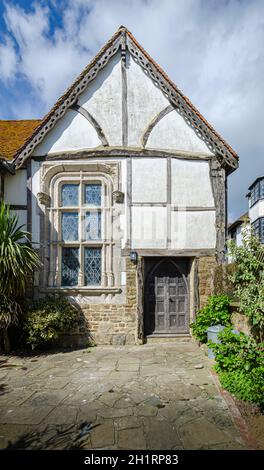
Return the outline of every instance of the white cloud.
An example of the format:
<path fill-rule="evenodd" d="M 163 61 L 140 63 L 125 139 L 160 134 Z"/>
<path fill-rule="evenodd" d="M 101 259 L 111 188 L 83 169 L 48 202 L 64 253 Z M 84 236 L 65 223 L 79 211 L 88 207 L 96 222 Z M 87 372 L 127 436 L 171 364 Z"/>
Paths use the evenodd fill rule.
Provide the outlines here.
<path fill-rule="evenodd" d="M 16 72 L 17 60 L 17 58 L 13 42 L 9 37 L 6 37 L 5 42 L 1 44 L 0 45 L 0 75 L 1 79 L 6 81 L 12 79 Z"/>
<path fill-rule="evenodd" d="M 5 81 L 16 76 L 18 88 L 20 76 L 30 85 L 32 92 L 20 97 L 18 106 L 10 101 L 10 113 L 17 118 L 29 117 L 31 111 L 46 113 L 49 109 L 101 47 L 121 24 L 126 25 L 155 60 L 163 66 L 170 76 L 206 117 L 240 154 L 240 169 L 230 177 L 230 193 L 232 201 L 232 214 L 237 215 L 247 207 L 244 195 L 251 180 L 263 171 L 262 115 L 264 104 L 263 78 L 264 74 L 264 2 L 260 0 L 228 0 L 224 1 L 212 0 L 114 0 L 78 0 L 72 1 L 50 0 L 50 2 L 36 2 L 34 10 L 27 13 L 13 2 L 6 2 L 5 19 L 9 34 L 0 45 L 0 79 Z M 61 9 L 61 23 L 50 34 L 51 3 Z"/>
<path fill-rule="evenodd" d="M 35 92 L 39 94 L 39 98 L 43 103 L 43 112 L 47 110 L 63 91 L 66 86 L 80 70 L 89 58 L 82 50 L 78 50 L 77 44 L 73 41 L 71 36 L 67 36 L 64 31 L 55 31 L 54 37 L 49 37 L 49 11 L 47 7 L 36 6 L 35 11 L 31 13 L 26 13 L 19 7 L 11 5 L 7 5 L 5 17 L 10 34 L 16 42 L 18 47 L 19 63 L 17 70 L 17 74 L 21 74 L 30 84 Z"/>

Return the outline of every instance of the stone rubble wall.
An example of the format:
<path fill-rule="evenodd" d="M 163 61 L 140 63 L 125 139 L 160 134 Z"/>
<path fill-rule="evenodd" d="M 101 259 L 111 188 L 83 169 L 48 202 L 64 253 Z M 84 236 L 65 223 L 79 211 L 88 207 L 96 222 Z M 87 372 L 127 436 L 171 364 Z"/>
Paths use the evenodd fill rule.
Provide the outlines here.
<path fill-rule="evenodd" d="M 81 308 L 85 321 L 85 325 L 80 326 L 79 333 L 83 335 L 85 330 L 93 341 L 97 344 L 111 344 L 116 345 L 133 344 L 137 343 L 137 321 L 138 313 L 137 290 L 137 270 L 136 265 L 131 262 L 128 257 L 126 260 L 126 302 L 124 305 L 110 304 L 84 304 Z"/>
<path fill-rule="evenodd" d="M 199 287 L 200 309 L 206 304 L 209 295 L 216 294 L 214 295 L 224 294 L 229 295 L 232 299 L 234 288 L 233 283 L 229 280 L 229 276 L 233 274 L 235 268 L 233 264 L 217 264 L 217 263 L 214 257 L 204 257 L 199 259 L 198 267 Z M 239 303 L 233 300 L 230 305 L 232 314 L 231 319 L 234 329 L 247 335 L 251 335 L 251 328 L 249 320 L 243 313 L 239 312 Z"/>
<path fill-rule="evenodd" d="M 230 279 L 230 277 L 234 274 L 235 270 L 235 265 L 234 263 L 231 263 L 227 264 L 221 264 L 217 265 L 214 271 L 214 294 L 225 294 L 231 297 L 235 296 L 234 295 L 234 285 Z"/>
<path fill-rule="evenodd" d="M 245 315 L 244 314 L 237 311 L 232 312 L 231 321 L 234 327 L 234 329 L 245 334 L 249 336 L 253 333 L 251 333 L 251 328 L 249 320 L 249 318 Z"/>
<path fill-rule="evenodd" d="M 216 257 L 212 256 L 200 257 L 198 264 L 199 292 L 199 298 L 200 308 L 204 307 L 206 304 L 209 296 L 213 294 L 214 290 L 214 272 L 217 265 Z"/>
<path fill-rule="evenodd" d="M 61 339 L 64 345 L 79 346 L 86 346 L 90 343 L 110 345 L 116 345 L 139 344 L 142 339 L 142 325 L 143 319 L 141 286 L 139 280 L 139 272 L 142 268 L 141 259 L 139 259 L 137 265 L 131 262 L 127 256 L 125 262 L 126 270 L 126 302 L 123 304 L 97 303 L 97 304 L 80 303 L 80 318 L 78 326 L 75 331 L 68 335 L 64 335 Z M 215 257 L 211 256 L 201 257 L 198 261 L 198 279 L 199 307 L 201 308 L 206 304 L 208 297 L 214 293 L 214 272 L 217 265 Z"/>

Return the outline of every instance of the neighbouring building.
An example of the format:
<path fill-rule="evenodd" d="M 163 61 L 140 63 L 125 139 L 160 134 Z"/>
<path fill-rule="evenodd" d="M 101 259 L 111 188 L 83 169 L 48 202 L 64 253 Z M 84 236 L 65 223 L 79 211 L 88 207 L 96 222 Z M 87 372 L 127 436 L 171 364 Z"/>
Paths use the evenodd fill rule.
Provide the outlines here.
<path fill-rule="evenodd" d="M 234 240 L 234 241 L 238 247 L 242 245 L 243 234 L 244 232 L 249 230 L 250 226 L 249 213 L 247 212 L 241 216 L 237 219 L 228 225 L 228 240 Z"/>
<path fill-rule="evenodd" d="M 35 276 L 34 293 L 36 297 L 60 293 L 68 296 L 79 305 L 86 322 L 86 327 L 97 343 L 120 344 L 135 343 L 150 335 L 188 335 L 190 323 L 199 307 L 204 304 L 211 291 L 213 267 L 225 260 L 227 176 L 238 167 L 238 156 L 146 52 L 125 27 L 120 28 L 41 121 L 2 121 L 0 125 L 1 183 L 1 194 L 31 233 L 43 263 L 43 270 Z M 85 334 L 83 325 L 79 331 Z"/>
<path fill-rule="evenodd" d="M 250 186 L 248 189 L 248 194 L 247 194 L 249 206 L 249 217 L 253 233 L 260 238 L 261 243 L 264 243 L 264 176 L 257 178 Z"/>
<path fill-rule="evenodd" d="M 259 237 L 260 241 L 264 244 L 264 176 L 255 179 L 255 181 L 249 186 L 247 195 L 249 208 L 247 212 L 237 219 L 228 225 L 228 239 L 234 240 L 237 246 L 241 246 L 242 244 L 243 233 L 248 232 L 251 230 L 255 235 Z"/>

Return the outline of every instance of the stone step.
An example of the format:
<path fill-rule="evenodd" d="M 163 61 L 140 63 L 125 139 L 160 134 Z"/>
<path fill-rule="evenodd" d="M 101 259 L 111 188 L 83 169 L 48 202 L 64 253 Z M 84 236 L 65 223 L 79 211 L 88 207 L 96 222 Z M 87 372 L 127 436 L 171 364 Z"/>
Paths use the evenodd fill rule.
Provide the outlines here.
<path fill-rule="evenodd" d="M 145 337 L 145 339 L 146 343 L 151 344 L 159 343 L 188 342 L 192 340 L 192 336 L 189 334 L 185 334 L 169 335 L 171 334 L 165 335 L 160 334 L 156 334 L 154 335 L 150 335 Z"/>

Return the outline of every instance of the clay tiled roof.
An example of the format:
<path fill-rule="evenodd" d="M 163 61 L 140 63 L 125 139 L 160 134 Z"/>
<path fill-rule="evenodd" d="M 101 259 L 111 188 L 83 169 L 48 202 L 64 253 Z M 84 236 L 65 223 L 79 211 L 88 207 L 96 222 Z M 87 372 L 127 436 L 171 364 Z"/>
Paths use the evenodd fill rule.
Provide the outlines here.
<path fill-rule="evenodd" d="M 41 121 L 39 120 L 0 120 L 0 159 L 3 158 L 9 160 L 13 159 L 16 152 L 32 134 Z"/>

